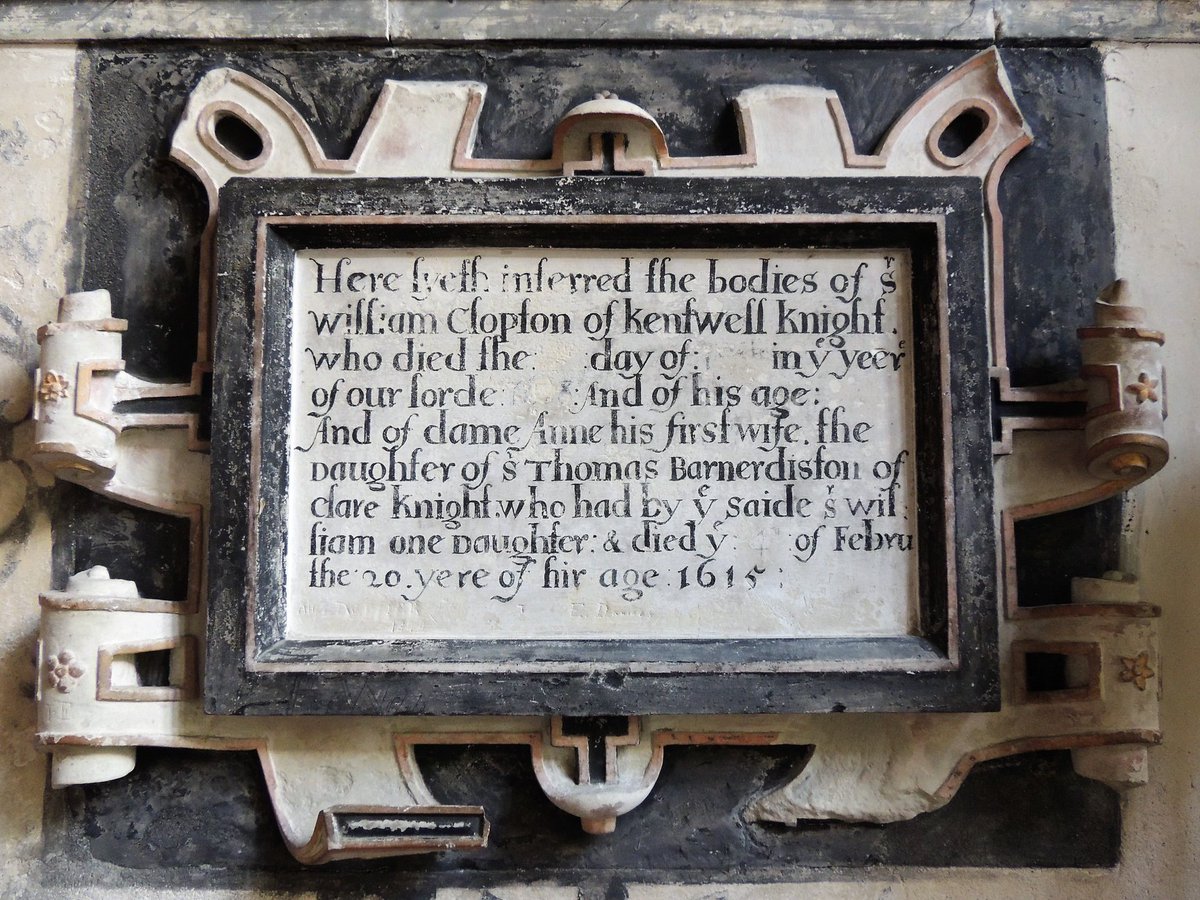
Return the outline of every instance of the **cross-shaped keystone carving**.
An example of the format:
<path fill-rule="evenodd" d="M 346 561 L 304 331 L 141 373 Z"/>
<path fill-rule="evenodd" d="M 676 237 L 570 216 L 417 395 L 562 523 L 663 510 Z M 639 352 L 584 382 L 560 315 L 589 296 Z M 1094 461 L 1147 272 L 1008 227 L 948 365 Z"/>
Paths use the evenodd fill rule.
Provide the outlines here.
<path fill-rule="evenodd" d="M 590 135 L 588 143 L 590 150 L 591 158 L 564 162 L 564 175 L 646 175 L 650 174 L 650 163 L 643 159 L 631 159 L 626 154 L 629 138 L 624 132 L 597 132 Z"/>
<path fill-rule="evenodd" d="M 637 717 L 613 716 L 584 717 L 580 716 L 557 716 L 552 719 L 551 742 L 556 747 L 572 747 L 576 750 L 578 763 L 577 783 L 582 784 L 592 784 L 612 782 L 618 780 L 617 765 L 617 747 L 636 745 L 641 738 Z"/>
<path fill-rule="evenodd" d="M 591 152 L 591 159 L 574 162 L 565 164 L 565 168 L 569 166 L 571 175 L 611 175 L 616 173 L 615 159 L 615 141 L 619 138 L 623 143 L 626 139 L 624 134 L 618 135 L 611 133 L 593 133 L 588 141 Z"/>

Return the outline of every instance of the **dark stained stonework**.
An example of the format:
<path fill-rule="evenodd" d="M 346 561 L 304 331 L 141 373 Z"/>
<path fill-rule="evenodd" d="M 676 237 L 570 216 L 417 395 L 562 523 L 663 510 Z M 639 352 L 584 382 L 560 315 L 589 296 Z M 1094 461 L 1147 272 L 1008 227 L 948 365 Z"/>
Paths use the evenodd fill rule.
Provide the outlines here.
<path fill-rule="evenodd" d="M 108 568 L 110 578 L 136 581 L 142 596 L 178 602 L 186 600 L 187 570 L 179 561 L 186 560 L 189 545 L 188 522 L 181 518 L 139 509 L 101 497 L 80 487 L 63 485 L 63 508 L 56 533 L 56 540 L 63 551 L 70 554 L 69 561 L 61 559 L 57 562 L 71 572 L 83 571 L 96 565 Z"/>
<path fill-rule="evenodd" d="M 770 83 L 819 85 L 838 92 L 859 151 L 873 150 L 894 120 L 933 83 L 974 54 L 972 49 L 829 50 L 786 47 L 497 47 L 286 50 L 233 45 L 194 47 L 171 45 L 94 49 L 89 55 L 91 138 L 86 207 L 87 243 L 79 288 L 103 286 L 113 292 L 115 314 L 130 317 L 127 358 L 131 372 L 147 377 L 186 377 L 194 355 L 198 240 L 206 212 L 202 188 L 192 177 L 166 158 L 169 141 L 190 91 L 208 69 L 224 65 L 246 71 L 281 93 L 308 122 L 328 155 L 347 156 L 386 78 L 477 80 L 489 85 L 479 124 L 477 156 L 518 157 L 548 156 L 552 129 L 564 112 L 604 88 L 649 110 L 661 123 L 674 156 L 735 152 L 737 141 L 729 101 L 745 88 Z M 1029 121 L 1036 140 L 1012 161 L 1000 185 L 1005 224 L 1010 355 L 1015 384 L 1033 384 L 1073 377 L 1079 365 L 1073 329 L 1088 320 L 1091 300 L 1114 277 L 1103 81 L 1098 52 L 1085 48 L 1008 48 L 1001 52 L 1019 106 Z"/>
<path fill-rule="evenodd" d="M 776 882 L 828 877 L 829 869 L 886 866 L 1098 867 L 1116 865 L 1119 845 L 1119 801 L 1114 791 L 1072 773 L 1068 752 L 1030 754 L 980 765 L 948 806 L 908 822 L 886 826 L 805 821 L 794 828 L 746 824 L 740 813 L 748 798 L 789 778 L 805 755 L 785 748 L 670 748 L 658 786 L 641 807 L 622 817 L 615 833 L 597 839 L 581 832 L 577 820 L 552 806 L 537 786 L 525 748 L 427 747 L 418 756 L 430 790 L 450 803 L 481 803 L 493 825 L 490 847 L 473 853 L 337 864 L 304 870 L 290 858 L 273 825 L 270 807 L 254 753 L 141 750 L 137 772 L 119 781 L 72 789 L 49 860 L 51 881 L 67 885 L 77 878 L 99 885 L 133 884 L 235 886 L 314 891 L 318 897 L 351 896 L 378 890 L 386 896 L 429 897 L 438 886 L 493 886 L 504 880 L 530 878 L 584 887 L 585 897 L 603 897 L 609 885 L 630 882 Z"/>

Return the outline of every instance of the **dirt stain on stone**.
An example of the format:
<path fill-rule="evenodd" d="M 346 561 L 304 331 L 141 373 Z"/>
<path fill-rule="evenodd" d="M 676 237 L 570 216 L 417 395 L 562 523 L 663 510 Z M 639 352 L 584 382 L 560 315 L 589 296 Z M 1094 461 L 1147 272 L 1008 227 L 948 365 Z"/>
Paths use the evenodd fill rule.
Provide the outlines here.
<path fill-rule="evenodd" d="M 29 158 L 28 150 L 30 142 L 28 135 L 19 121 L 14 121 L 10 128 L 0 127 L 0 160 L 10 165 L 17 166 L 24 164 Z"/>

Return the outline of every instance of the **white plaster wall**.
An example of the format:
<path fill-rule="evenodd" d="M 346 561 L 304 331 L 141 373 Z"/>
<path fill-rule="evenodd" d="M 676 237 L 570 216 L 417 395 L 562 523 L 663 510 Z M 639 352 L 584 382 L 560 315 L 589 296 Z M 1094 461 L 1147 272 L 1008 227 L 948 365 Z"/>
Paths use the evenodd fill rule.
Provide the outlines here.
<path fill-rule="evenodd" d="M 1200 374 L 1200 257 L 1195 234 L 1200 225 L 1200 46 L 1115 46 L 1108 48 L 1106 66 L 1119 272 L 1130 280 L 1138 298 L 1167 337 L 1171 464 L 1143 487 L 1144 510 L 1141 567 L 1145 598 L 1164 607 L 1161 641 L 1164 745 L 1151 751 L 1152 783 L 1131 795 L 1125 812 L 1122 880 L 1127 896 L 1200 897 L 1200 637 L 1200 393 L 1192 383 Z"/>
<path fill-rule="evenodd" d="M 1162 657 L 1164 745 L 1152 752 L 1151 784 L 1130 793 L 1125 810 L 1124 861 L 1115 871 L 901 870 L 840 873 L 836 879 L 777 886 L 631 886 L 629 896 L 638 900 L 723 897 L 732 900 L 793 897 L 874 898 L 1000 898 L 1055 897 L 1059 900 L 1123 898 L 1187 898 L 1200 896 L 1200 714 L 1200 440 L 1200 393 L 1190 383 L 1200 372 L 1200 254 L 1195 233 L 1200 222 L 1200 45 L 1112 45 L 1106 49 L 1119 267 L 1155 325 L 1168 333 L 1172 463 L 1144 489 L 1142 573 L 1146 598 L 1164 607 Z M 29 406 L 22 375 L 33 365 L 32 330 L 52 316 L 56 297 L 63 291 L 69 254 L 65 233 L 69 214 L 74 53 L 70 48 L 25 48 L 0 46 L 0 312 L 0 346 L 0 441 Z M 34 718 L 31 693 L 38 592 L 49 585 L 49 526 L 42 495 L 17 467 L 0 460 L 0 812 L 0 896 L 64 896 L 40 889 L 36 878 L 45 765 L 31 747 Z M 89 897 L 245 897 L 270 895 L 237 891 L 164 891 L 148 889 L 86 890 Z M 543 885 L 496 885 L 495 897 L 546 900 L 575 896 L 573 890 Z M 478 891 L 442 891 L 446 900 L 480 897 Z"/>
<path fill-rule="evenodd" d="M 0 47 L 0 895 L 7 896 L 4 886 L 24 877 L 40 849 L 45 760 L 29 740 L 35 726 L 33 695 L 36 638 L 39 616 L 38 593 L 49 585 L 50 527 L 43 494 L 30 482 L 23 467 L 2 457 L 11 443 L 19 444 L 26 428 L 12 426 L 27 418 L 32 398 L 31 373 L 36 361 L 36 328 L 53 318 L 63 290 L 70 250 L 67 238 L 69 179 L 73 158 L 75 52 L 68 48 L 33 48 Z"/>

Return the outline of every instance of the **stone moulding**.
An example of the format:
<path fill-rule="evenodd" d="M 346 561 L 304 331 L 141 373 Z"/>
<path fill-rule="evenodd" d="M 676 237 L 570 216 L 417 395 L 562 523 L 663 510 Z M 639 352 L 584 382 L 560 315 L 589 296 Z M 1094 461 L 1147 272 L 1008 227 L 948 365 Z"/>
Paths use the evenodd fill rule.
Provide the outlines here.
<path fill-rule="evenodd" d="M 329 160 L 293 106 L 261 82 L 231 69 L 212 70 L 196 86 L 172 141 L 171 156 L 203 182 L 211 213 L 201 249 L 200 337 L 190 382 L 154 385 L 125 373 L 121 347 L 125 321 L 113 318 L 107 291 L 65 296 L 57 321 L 42 328 L 32 464 L 113 499 L 189 521 L 188 593 L 181 601 L 146 598 L 99 567 L 72 577 L 63 590 L 43 594 L 38 687 L 38 740 L 52 755 L 56 787 L 118 778 L 133 769 L 137 745 L 258 751 L 281 830 L 292 852 L 303 862 L 479 848 L 490 828 L 481 806 L 442 806 L 422 781 L 414 747 L 430 744 L 516 744 L 529 746 L 536 779 L 551 800 L 596 834 L 608 831 L 655 786 L 667 747 L 680 744 L 791 745 L 814 748 L 802 771 L 782 787 L 746 800 L 748 820 L 788 823 L 813 818 L 884 822 L 910 818 L 948 802 L 976 761 L 1038 749 L 1072 749 L 1078 772 L 1121 788 L 1146 780 L 1145 747 L 1159 740 L 1157 609 L 1139 598 L 1135 572 L 1075 581 L 1072 596 L 1053 606 L 1022 607 L 1016 593 L 1015 523 L 1098 502 L 1150 478 L 1167 460 L 1161 339 L 1116 292 L 1098 302 L 1096 326 L 1079 331 L 1086 363 L 1077 381 L 1034 388 L 1011 387 L 1004 343 L 1003 251 L 997 185 L 1007 163 L 1032 140 L 994 49 L 983 52 L 941 80 L 899 118 L 875 153 L 857 151 L 836 94 L 811 87 L 772 85 L 744 91 L 735 101 L 742 151 L 725 157 L 674 157 L 654 117 L 632 104 L 602 93 L 565 113 L 554 133 L 550 158 L 537 161 L 475 157 L 474 138 L 487 88 L 470 82 L 387 82 L 351 156 Z M 585 739 L 562 716 L 375 717 L 371 685 L 358 681 L 346 687 L 347 717 L 207 716 L 196 682 L 206 633 L 206 530 L 210 515 L 209 464 L 195 414 L 122 414 L 117 404 L 139 398 L 198 396 L 211 363 L 214 234 L 222 190 L 231 178 L 276 179 L 418 178 L 483 179 L 590 177 L 597 173 L 634 173 L 660 178 L 959 176 L 979 180 L 986 202 L 990 371 L 1002 400 L 1015 403 L 1070 400 L 1087 405 L 1084 416 L 1008 416 L 993 446 L 996 527 L 999 538 L 1001 711 L 994 713 L 723 716 L 631 715 L 596 740 Z M 1027 683 L 1027 656 L 1039 653 L 1082 659 L 1064 690 L 1038 692 Z M 171 658 L 166 684 L 139 685 L 134 657 L 164 650 Z M 955 157 L 942 148 L 943 131 L 965 114 L 980 124 L 975 141 Z M 230 117 L 258 138 L 249 146 L 225 140 L 221 120 Z"/>
<path fill-rule="evenodd" d="M 72 43 L 81 41 L 196 40 L 292 40 L 353 39 L 383 43 L 528 40 L 530 22 L 536 20 L 539 41 L 656 41 L 725 42 L 749 41 L 864 42 L 979 42 L 1047 40 L 1154 42 L 1192 41 L 1200 32 L 1191 0 L 1163 4 L 1147 2 L 1100 3 L 1077 0 L 942 0 L 934 5 L 892 0 L 706 0 L 700 10 L 669 0 L 640 0 L 636 5 L 608 0 L 509 0 L 500 7 L 488 0 L 458 0 L 453 5 L 420 0 L 244 0 L 233 9 L 225 2 L 202 3 L 188 16 L 163 0 L 76 0 L 70 4 L 49 4 L 35 0 L 10 0 L 0 14 L 0 39 L 20 43 Z"/>

